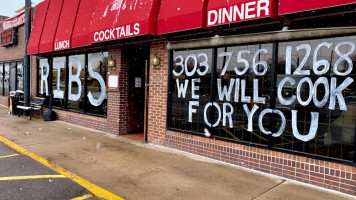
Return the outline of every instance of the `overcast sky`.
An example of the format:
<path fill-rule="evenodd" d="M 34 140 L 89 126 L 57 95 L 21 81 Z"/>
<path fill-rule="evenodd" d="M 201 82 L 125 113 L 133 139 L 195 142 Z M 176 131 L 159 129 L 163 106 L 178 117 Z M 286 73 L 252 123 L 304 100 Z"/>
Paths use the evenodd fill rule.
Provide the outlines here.
<path fill-rule="evenodd" d="M 25 6 L 25 0 L 0 0 L 0 15 L 11 17 L 15 16 L 19 13 L 14 12 L 17 10 Z M 34 6 L 38 4 L 38 3 L 44 1 L 42 0 L 31 0 L 32 2 L 32 6 Z"/>

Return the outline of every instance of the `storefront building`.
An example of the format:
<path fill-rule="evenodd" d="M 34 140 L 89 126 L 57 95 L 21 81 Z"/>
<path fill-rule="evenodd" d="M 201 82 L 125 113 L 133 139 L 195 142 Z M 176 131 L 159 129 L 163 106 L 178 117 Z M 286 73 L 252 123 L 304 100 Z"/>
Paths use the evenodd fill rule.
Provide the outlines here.
<path fill-rule="evenodd" d="M 0 23 L 1 38 L 0 45 L 1 43 L 0 52 L 0 104 L 2 105 L 9 106 L 9 95 L 10 91 L 23 90 L 24 83 L 23 80 L 23 70 L 24 48 L 24 31 L 25 29 L 23 25 L 24 23 L 24 13 L 21 13 L 16 16 L 11 18 L 0 16 L 1 25 Z"/>
<path fill-rule="evenodd" d="M 54 96 L 53 107 L 60 120 L 119 135 L 143 132 L 147 142 L 181 150 L 251 169 L 350 194 L 356 196 L 356 144 L 355 140 L 356 108 L 356 73 L 353 67 L 356 60 L 356 30 L 354 22 L 356 2 L 348 0 L 310 2 L 306 0 L 224 0 L 182 1 L 160 0 L 131 1 L 99 0 L 46 0 L 38 5 L 27 50 L 32 55 L 31 68 L 31 96 Z"/>

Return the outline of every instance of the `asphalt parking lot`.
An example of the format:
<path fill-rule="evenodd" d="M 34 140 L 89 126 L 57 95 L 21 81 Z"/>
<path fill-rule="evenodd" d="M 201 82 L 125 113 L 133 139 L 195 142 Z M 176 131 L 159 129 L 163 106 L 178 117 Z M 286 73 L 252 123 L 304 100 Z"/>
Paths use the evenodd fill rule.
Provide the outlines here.
<path fill-rule="evenodd" d="M 94 199 L 99 199 L 92 194 L 85 188 L 63 175 L 51 169 L 37 161 L 26 155 L 22 155 L 1 143 L 0 144 L 0 199 L 19 199 L 23 200 L 58 199 L 62 200 L 69 199 L 87 199 L 85 200 Z"/>

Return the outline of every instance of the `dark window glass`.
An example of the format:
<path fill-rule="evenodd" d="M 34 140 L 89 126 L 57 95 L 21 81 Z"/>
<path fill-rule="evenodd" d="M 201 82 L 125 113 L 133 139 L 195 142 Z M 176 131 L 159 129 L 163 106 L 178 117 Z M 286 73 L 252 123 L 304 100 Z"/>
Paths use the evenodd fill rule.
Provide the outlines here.
<path fill-rule="evenodd" d="M 263 109 L 269 108 L 271 72 L 272 54 L 272 44 L 262 44 L 260 45 L 252 45 L 228 47 L 223 47 L 218 49 L 217 64 L 217 71 L 215 95 L 215 102 L 219 103 L 220 111 L 215 112 L 215 119 L 219 119 L 220 114 L 220 123 L 214 130 L 214 135 L 219 137 L 248 142 L 262 144 L 267 144 L 268 141 L 267 136 L 260 131 L 258 125 L 258 119 L 259 115 Z M 246 111 L 250 112 L 253 108 L 255 111 L 251 120 L 252 130 L 248 131 L 249 118 Z M 268 123 L 269 115 L 265 115 L 263 119 L 263 123 L 268 130 Z M 254 100 L 254 91 L 258 91 L 258 95 L 263 101 Z"/>
<path fill-rule="evenodd" d="M 4 64 L 2 63 L 0 63 L 0 95 L 4 95 Z"/>
<path fill-rule="evenodd" d="M 16 76 L 17 77 L 16 73 L 17 71 L 17 67 L 16 62 L 11 62 L 10 65 L 9 81 L 10 85 L 9 86 L 9 90 L 11 91 L 15 91 L 16 89 L 17 80 Z"/>
<path fill-rule="evenodd" d="M 102 53 L 88 54 L 88 67 L 87 80 L 86 78 L 87 84 L 87 94 L 86 112 L 94 114 L 107 115 L 107 104 L 106 81 L 106 75 L 108 68 L 107 69 L 108 56 L 108 52 L 104 52 Z"/>
<path fill-rule="evenodd" d="M 52 106 L 60 108 L 64 108 L 65 88 L 65 75 L 66 61 L 66 57 L 60 57 L 56 58 L 53 58 L 52 73 L 52 87 L 53 97 Z"/>
<path fill-rule="evenodd" d="M 16 79 L 17 83 L 17 90 L 22 90 L 23 92 L 24 84 L 24 71 L 23 62 L 17 62 L 17 81 Z"/>
<path fill-rule="evenodd" d="M 44 97 L 49 96 L 50 92 L 50 70 L 49 62 L 47 58 L 45 58 L 39 60 L 38 79 L 38 85 L 39 89 L 38 94 L 40 97 Z"/>
<path fill-rule="evenodd" d="M 4 78 L 4 96 L 8 96 L 9 95 L 9 91 L 10 79 L 9 81 L 10 75 L 10 63 L 5 63 L 4 66 L 5 66 L 4 69 L 5 73 Z"/>
<path fill-rule="evenodd" d="M 69 64 L 68 68 L 69 78 L 68 87 L 69 85 L 68 94 L 68 109 L 80 111 L 84 111 L 83 108 L 83 103 L 84 97 L 83 99 L 84 91 L 85 69 L 85 56 L 86 55 L 83 54 L 79 55 L 69 56 Z"/>
<path fill-rule="evenodd" d="M 272 59 L 273 51 L 272 44 L 258 44 L 217 48 L 216 55 L 213 55 L 213 49 L 185 50 L 179 50 L 173 51 L 173 64 L 170 68 L 171 75 L 169 84 L 170 88 L 168 113 L 171 114 L 167 118 L 169 128 L 200 134 L 210 137 L 227 139 L 265 145 L 270 144 L 272 148 L 278 148 L 350 161 L 354 160 L 356 112 L 356 71 L 354 66 L 356 62 L 356 36 L 318 39 L 300 41 L 282 42 L 278 44 L 278 60 L 276 66 L 272 66 Z M 204 71 L 204 58 L 203 54 L 207 55 L 207 62 L 210 67 L 205 75 L 199 75 L 198 70 Z M 276 85 L 273 89 L 272 80 L 276 80 Z M 216 56 L 216 63 L 212 63 L 213 56 Z M 213 65 L 217 67 L 214 73 L 213 69 Z"/>
<path fill-rule="evenodd" d="M 54 97 L 52 105 L 55 107 L 75 111 L 100 115 L 106 115 L 107 111 L 106 76 L 107 72 L 108 52 L 101 52 L 99 53 L 72 55 L 65 57 L 59 57 L 53 58 L 50 64 L 48 58 L 39 59 L 38 62 L 39 66 L 38 71 L 38 95 L 45 97 L 52 93 Z M 50 101 L 46 100 L 47 104 Z"/>
<path fill-rule="evenodd" d="M 171 69 L 171 74 L 170 93 L 172 101 L 171 102 L 169 122 L 171 128 L 186 130 L 200 134 L 204 134 L 204 130 L 207 131 L 210 127 L 204 123 L 204 107 L 211 99 L 210 91 L 211 87 L 212 60 L 212 49 L 198 49 L 200 50 L 176 51 L 173 52 L 174 63 Z M 206 118 L 210 120 L 210 115 L 206 113 Z"/>
<path fill-rule="evenodd" d="M 286 77 L 290 77 L 295 80 L 295 84 L 286 83 L 281 92 L 283 98 L 289 100 L 299 95 L 302 102 L 306 102 L 309 98 L 313 98 L 310 102 L 303 106 L 297 98 L 292 104 L 288 105 L 282 104 L 277 98 L 276 103 L 276 109 L 281 110 L 284 114 L 286 118 L 286 127 L 282 135 L 274 139 L 274 146 L 276 147 L 336 158 L 348 160 L 353 160 L 354 146 L 355 142 L 356 102 L 356 86 L 355 81 L 342 90 L 340 99 L 337 96 L 334 108 L 330 108 L 330 97 L 335 95 L 330 93 L 331 83 L 332 79 L 336 80 L 336 88 L 349 78 L 355 80 L 356 76 L 355 69 L 347 71 L 350 67 L 348 61 L 354 66 L 356 58 L 356 52 L 354 47 L 356 40 L 356 36 L 338 38 L 310 40 L 294 42 L 279 43 L 279 71 L 277 75 L 277 86 Z M 292 110 L 297 111 L 296 129 L 301 135 L 306 136 L 313 133 L 310 131 L 311 121 L 311 112 L 318 113 L 319 117 L 317 124 L 318 126 L 315 137 L 311 140 L 304 142 L 294 136 L 292 125 Z M 310 90 L 308 83 L 303 83 L 297 93 L 298 84 L 303 78 L 311 81 L 313 89 L 316 82 L 324 79 L 327 86 L 326 91 L 324 84 L 319 84 L 315 90 Z M 288 63 L 288 55 L 290 55 L 291 74 L 286 74 Z M 335 74 L 333 68 L 338 65 L 338 70 L 342 75 Z M 315 100 L 320 103 L 325 97 L 325 102 L 317 106 L 315 104 Z M 329 69 L 322 72 L 325 67 L 324 63 L 328 63 Z M 340 106 L 344 100 L 346 108 L 342 110 Z M 320 60 L 322 64 L 315 69 L 315 68 Z M 286 53 L 288 48 L 291 50 L 291 54 Z M 297 70 L 298 66 L 302 66 L 301 70 Z M 309 96 L 315 93 L 315 98 Z M 311 55 L 308 56 L 309 50 Z M 345 55 L 345 59 L 341 58 Z"/>

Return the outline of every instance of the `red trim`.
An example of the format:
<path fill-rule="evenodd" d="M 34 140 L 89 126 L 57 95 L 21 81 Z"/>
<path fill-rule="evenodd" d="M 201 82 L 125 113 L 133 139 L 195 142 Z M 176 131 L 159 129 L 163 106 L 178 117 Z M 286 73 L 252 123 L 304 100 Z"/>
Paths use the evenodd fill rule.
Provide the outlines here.
<path fill-rule="evenodd" d="M 208 0 L 162 0 L 158 17 L 157 22 L 157 34 L 163 34 L 175 32 L 200 28 L 206 28 L 206 11 L 208 3 Z"/>
<path fill-rule="evenodd" d="M 31 33 L 27 47 L 27 55 L 36 54 L 39 52 L 39 46 L 40 38 L 41 38 L 44 26 L 44 23 L 46 19 L 46 16 L 49 4 L 49 0 L 45 0 L 37 5 L 37 6 L 35 14 L 34 21 Z"/>
<path fill-rule="evenodd" d="M 71 37 L 71 44 L 72 48 L 86 46 L 92 45 L 89 41 L 89 36 L 90 24 L 92 21 L 93 16 L 95 11 L 98 0 L 81 0 L 79 4 L 79 9 L 78 7 L 77 15 Z"/>
<path fill-rule="evenodd" d="M 57 30 L 58 24 L 63 4 L 63 0 L 50 0 L 50 1 L 45 22 L 44 26 L 45 30 L 43 32 L 41 37 L 39 49 L 39 53 L 50 52 L 54 50 L 54 38 Z"/>
<path fill-rule="evenodd" d="M 55 51 L 60 50 L 67 49 L 71 48 L 71 37 L 77 14 L 80 0 L 64 0 L 60 18 L 54 40 L 54 47 L 53 47 Z"/>
<path fill-rule="evenodd" d="M 156 19 L 159 9 L 160 0 L 152 0 L 130 1 L 102 0 L 99 0 L 92 21 L 90 28 L 90 42 L 100 42 L 119 39 L 124 38 L 132 37 L 149 34 L 154 35 L 156 34 Z"/>

